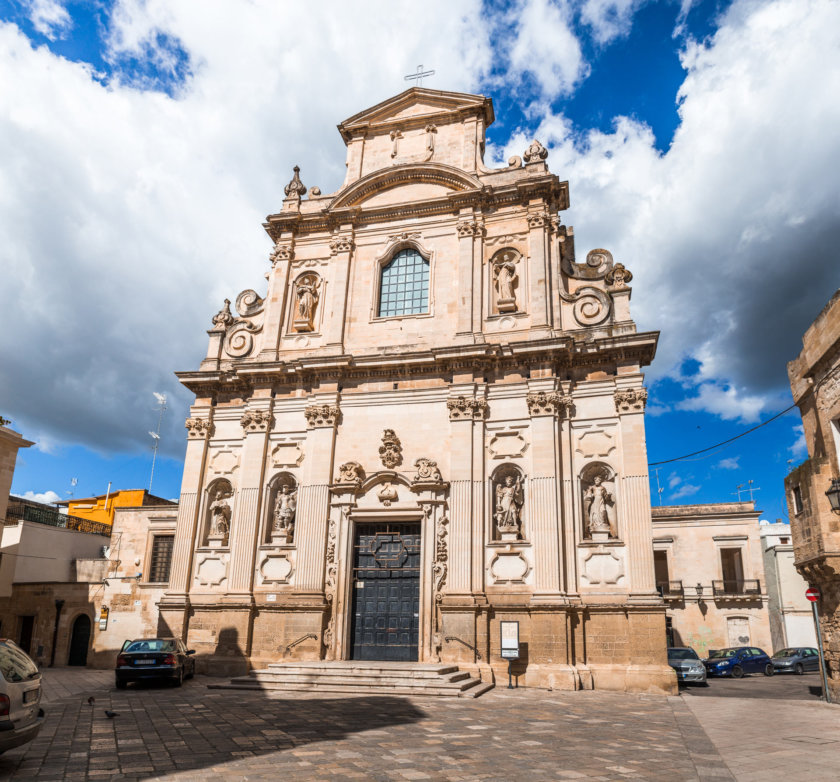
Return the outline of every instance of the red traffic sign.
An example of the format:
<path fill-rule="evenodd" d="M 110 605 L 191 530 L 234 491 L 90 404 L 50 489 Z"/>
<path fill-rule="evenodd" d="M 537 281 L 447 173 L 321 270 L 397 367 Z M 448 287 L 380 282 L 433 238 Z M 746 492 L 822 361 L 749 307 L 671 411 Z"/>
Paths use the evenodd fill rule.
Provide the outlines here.
<path fill-rule="evenodd" d="M 818 601 L 820 597 L 820 592 L 818 588 L 811 587 L 806 590 L 805 596 L 808 600 L 812 602 Z"/>

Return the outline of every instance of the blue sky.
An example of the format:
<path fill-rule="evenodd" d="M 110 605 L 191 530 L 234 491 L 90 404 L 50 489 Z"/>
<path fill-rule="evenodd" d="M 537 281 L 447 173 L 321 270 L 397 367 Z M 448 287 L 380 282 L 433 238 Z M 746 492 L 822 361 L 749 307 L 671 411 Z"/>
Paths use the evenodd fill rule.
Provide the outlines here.
<path fill-rule="evenodd" d="M 572 206 L 563 221 L 575 226 L 578 253 L 604 245 L 635 274 L 632 310 L 640 328 L 662 331 L 659 355 L 649 373 L 648 452 L 653 463 L 727 440 L 791 404 L 784 364 L 798 353 L 800 336 L 840 283 L 833 249 L 840 236 L 836 99 L 840 64 L 832 30 L 840 29 L 836 3 L 820 0 L 711 1 L 538 0 L 498 3 L 370 3 L 363 18 L 337 1 L 314 9 L 275 3 L 206 3 L 199 15 L 190 2 L 79 2 L 0 0 L 0 82 L 12 86 L 0 100 L 0 142 L 16 154 L 0 171 L 0 260 L 14 295 L 1 344 L 0 412 L 39 445 L 20 454 L 13 492 L 67 496 L 76 477 L 75 496 L 148 485 L 157 391 L 169 396 L 153 490 L 164 497 L 178 497 L 189 397 L 171 373 L 196 367 L 206 346 L 206 329 L 222 298 L 261 284 L 269 248 L 259 222 L 278 207 L 292 164 L 300 164 L 305 183 L 329 192 L 340 187 L 344 152 L 335 124 L 401 89 L 419 62 L 437 71 L 427 87 L 485 93 L 494 99 L 497 121 L 489 130 L 488 160 L 500 164 L 536 136 L 550 149 L 550 169 L 570 182 Z M 795 411 L 725 448 L 658 468 L 663 503 L 732 501 L 739 485 L 752 480 L 758 505 L 768 519 L 785 518 L 782 477 L 805 456 Z"/>

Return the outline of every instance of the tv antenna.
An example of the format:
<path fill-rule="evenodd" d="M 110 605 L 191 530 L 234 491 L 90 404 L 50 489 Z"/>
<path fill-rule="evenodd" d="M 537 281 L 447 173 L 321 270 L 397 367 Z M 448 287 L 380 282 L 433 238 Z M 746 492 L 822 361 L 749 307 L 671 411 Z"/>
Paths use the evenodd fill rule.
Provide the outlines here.
<path fill-rule="evenodd" d="M 65 493 L 69 496 L 68 497 L 72 498 L 74 494 L 74 490 L 79 480 L 74 476 L 70 481 L 71 489 Z"/>
<path fill-rule="evenodd" d="M 654 469 L 656 479 L 657 487 L 657 491 L 660 507 L 662 504 L 662 494 L 664 490 L 660 485 L 659 474 L 659 469 L 658 467 Z"/>
<path fill-rule="evenodd" d="M 167 408 L 166 405 L 167 400 L 166 395 L 157 392 L 153 392 L 158 404 L 159 415 L 156 432 L 149 431 L 148 433 L 153 439 L 153 457 L 149 485 L 149 493 L 151 494 L 155 465 L 160 439 L 160 432 L 163 415 Z"/>

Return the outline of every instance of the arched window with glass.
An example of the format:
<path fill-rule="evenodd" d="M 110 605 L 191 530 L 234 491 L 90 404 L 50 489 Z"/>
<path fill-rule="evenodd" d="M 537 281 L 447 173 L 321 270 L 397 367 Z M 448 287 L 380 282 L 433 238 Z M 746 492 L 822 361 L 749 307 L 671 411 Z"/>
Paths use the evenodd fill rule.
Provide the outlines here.
<path fill-rule="evenodd" d="M 378 313 L 378 317 L 386 317 L 427 313 L 429 309 L 429 288 L 430 270 L 429 261 L 413 248 L 399 250 L 381 270 Z"/>

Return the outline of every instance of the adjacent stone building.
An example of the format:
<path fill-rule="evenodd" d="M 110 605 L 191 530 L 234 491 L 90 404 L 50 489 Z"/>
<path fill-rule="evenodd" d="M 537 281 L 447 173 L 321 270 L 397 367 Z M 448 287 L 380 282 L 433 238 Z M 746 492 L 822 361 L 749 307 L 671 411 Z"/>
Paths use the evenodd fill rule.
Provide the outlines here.
<path fill-rule="evenodd" d="M 787 365 L 794 400 L 801 414 L 809 457 L 786 477 L 785 483 L 796 567 L 810 585 L 820 589 L 822 597 L 818 605 L 832 700 L 840 699 L 840 513 L 832 510 L 826 492 L 833 488 L 840 489 L 840 402 L 840 291 L 839 289 L 803 336 L 803 348 L 799 356 Z"/>
<path fill-rule="evenodd" d="M 178 374 L 196 397 L 187 424 L 188 440 L 169 589 L 160 603 L 162 629 L 185 638 L 205 670 L 234 673 L 283 659 L 452 661 L 488 679 L 508 666 L 500 657 L 499 621 L 518 620 L 521 640 L 520 680 L 524 685 L 671 692 L 676 684 L 665 658 L 665 610 L 654 583 L 644 418 L 646 395 L 641 371 L 654 357 L 658 333 L 638 333 L 629 313 L 631 273 L 602 248 L 576 258 L 573 232 L 558 216 L 569 204 L 568 184 L 547 169 L 547 151 L 537 141 L 499 170 L 484 165 L 485 130 L 494 120 L 492 101 L 482 96 L 413 88 L 339 124 L 347 149 L 346 180 L 334 194 L 306 187 L 296 166 L 281 209 L 263 224 L 273 243 L 266 292 L 246 290 L 213 317 L 208 353 L 197 370 Z"/>
<path fill-rule="evenodd" d="M 673 646 L 690 646 L 702 657 L 712 649 L 748 645 L 759 646 L 769 653 L 773 649 L 759 520 L 760 513 L 751 502 L 740 502 L 652 507 L 654 563 L 657 587 L 667 603 L 668 643 Z"/>

